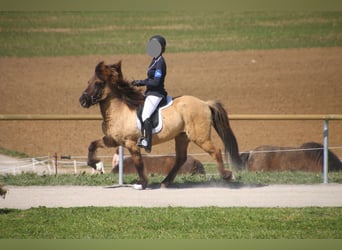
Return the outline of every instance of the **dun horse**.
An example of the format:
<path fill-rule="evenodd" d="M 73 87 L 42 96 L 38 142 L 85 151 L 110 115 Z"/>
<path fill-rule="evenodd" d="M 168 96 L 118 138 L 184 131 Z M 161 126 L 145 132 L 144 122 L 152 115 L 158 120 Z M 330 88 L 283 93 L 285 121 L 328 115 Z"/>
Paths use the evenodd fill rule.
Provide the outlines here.
<path fill-rule="evenodd" d="M 89 147 L 88 158 L 88 164 L 95 169 L 100 160 L 96 156 L 97 149 L 102 147 L 115 147 L 122 146 L 128 149 L 131 155 L 139 177 L 139 184 L 141 184 L 143 189 L 147 187 L 148 181 L 144 170 L 144 166 L 141 154 L 140 149 L 136 144 L 140 134 L 137 124 L 137 108 L 144 103 L 144 97 L 140 89 L 131 85 L 123 76 L 121 69 L 121 61 L 117 62 L 119 63 L 108 65 L 101 61 L 95 68 L 95 75 L 89 80 L 88 85 L 79 100 L 82 107 L 86 108 L 99 103 L 101 113 L 103 118 L 102 129 L 104 134 L 103 138 L 92 142 Z M 173 99 L 173 104 L 162 111 L 163 128 L 160 132 L 153 135 L 152 142 L 153 145 L 158 144 L 174 139 L 175 143 L 176 159 L 173 167 L 161 184 L 162 188 L 170 185 L 174 179 L 181 165 L 186 161 L 187 155 L 187 150 L 189 142 L 193 142 L 210 155 L 215 160 L 219 172 L 223 179 L 230 180 L 234 177 L 231 170 L 225 168 L 222 156 L 221 150 L 215 146 L 211 138 L 211 128 L 213 126 L 224 144 L 226 155 L 229 153 L 231 162 L 235 167 L 240 168 L 242 163 L 239 154 L 238 146 L 236 138 L 230 126 L 227 113 L 219 101 L 204 101 L 192 96 L 181 96 Z"/>

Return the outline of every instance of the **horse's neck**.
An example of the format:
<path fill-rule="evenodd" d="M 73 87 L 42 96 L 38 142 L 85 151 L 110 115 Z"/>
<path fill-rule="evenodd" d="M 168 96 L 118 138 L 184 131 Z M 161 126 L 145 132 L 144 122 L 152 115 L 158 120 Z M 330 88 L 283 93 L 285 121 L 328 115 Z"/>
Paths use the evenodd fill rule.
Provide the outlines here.
<path fill-rule="evenodd" d="M 129 114 L 129 109 L 127 105 L 118 99 L 116 98 L 109 98 L 100 104 L 100 108 L 104 123 L 105 122 L 120 122 L 121 119 L 125 119 L 125 116 Z"/>

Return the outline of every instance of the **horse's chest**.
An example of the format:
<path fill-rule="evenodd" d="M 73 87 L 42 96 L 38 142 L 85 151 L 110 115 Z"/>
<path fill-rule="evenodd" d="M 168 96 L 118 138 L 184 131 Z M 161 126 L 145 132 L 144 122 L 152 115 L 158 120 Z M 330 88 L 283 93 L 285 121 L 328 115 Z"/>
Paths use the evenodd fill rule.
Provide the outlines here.
<path fill-rule="evenodd" d="M 109 136 L 115 138 L 120 137 L 120 135 L 123 135 L 129 133 L 133 133 L 137 130 L 136 125 L 137 124 L 132 124 L 125 122 L 127 123 L 119 122 L 114 123 L 112 122 L 104 122 L 102 123 L 102 127 L 103 133 L 107 136 Z"/>

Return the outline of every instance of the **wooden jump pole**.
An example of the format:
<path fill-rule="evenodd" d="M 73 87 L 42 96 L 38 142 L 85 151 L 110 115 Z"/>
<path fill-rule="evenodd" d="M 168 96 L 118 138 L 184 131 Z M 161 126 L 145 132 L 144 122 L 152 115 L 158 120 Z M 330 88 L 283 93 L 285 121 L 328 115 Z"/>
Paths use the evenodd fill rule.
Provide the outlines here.
<path fill-rule="evenodd" d="M 100 115 L 89 115 L 81 114 L 83 115 L 73 114 L 0 114 L 0 120 L 102 120 L 102 116 Z"/>
<path fill-rule="evenodd" d="M 229 119 L 232 120 L 342 120 L 342 114 L 326 114 L 328 115 L 322 114 L 231 114 L 233 115 L 229 115 Z"/>

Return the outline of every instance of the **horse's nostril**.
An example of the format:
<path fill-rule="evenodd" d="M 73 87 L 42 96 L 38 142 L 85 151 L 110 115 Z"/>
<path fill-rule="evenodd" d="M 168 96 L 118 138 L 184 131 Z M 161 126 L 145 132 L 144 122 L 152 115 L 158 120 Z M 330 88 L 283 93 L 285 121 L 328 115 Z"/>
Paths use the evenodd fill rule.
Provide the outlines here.
<path fill-rule="evenodd" d="M 88 98 L 87 97 L 87 96 L 83 94 L 79 99 L 79 101 L 82 107 L 87 108 L 85 107 L 89 107 L 87 99 L 90 99 Z"/>

